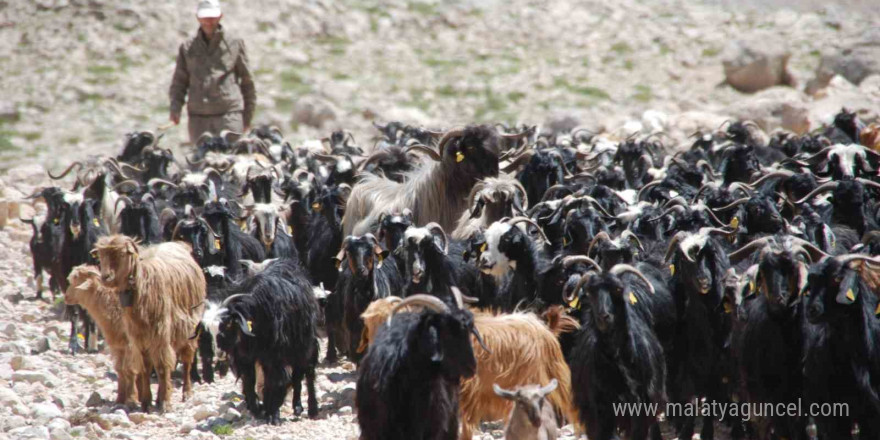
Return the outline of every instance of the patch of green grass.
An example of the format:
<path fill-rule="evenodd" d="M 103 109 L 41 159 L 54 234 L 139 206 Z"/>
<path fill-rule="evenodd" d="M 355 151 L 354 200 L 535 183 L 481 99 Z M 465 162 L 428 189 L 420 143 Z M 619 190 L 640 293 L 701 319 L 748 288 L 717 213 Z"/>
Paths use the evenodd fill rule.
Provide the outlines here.
<path fill-rule="evenodd" d="M 311 86 L 307 84 L 302 76 L 297 72 L 293 70 L 286 70 L 281 73 L 280 78 L 282 90 L 293 93 L 297 95 L 305 94 L 311 91 Z"/>
<path fill-rule="evenodd" d="M 451 68 L 456 65 L 455 61 L 449 60 L 433 57 L 427 57 L 421 61 L 428 67 L 435 68 Z"/>
<path fill-rule="evenodd" d="M 620 55 L 632 52 L 632 48 L 628 43 L 624 42 L 617 42 L 610 47 L 610 50 Z"/>
<path fill-rule="evenodd" d="M 634 69 L 634 62 L 630 59 L 626 59 L 624 62 L 624 66 L 623 64 L 624 69 L 631 71 Z"/>
<path fill-rule="evenodd" d="M 435 94 L 439 96 L 446 97 L 454 97 L 458 95 L 458 91 L 452 85 L 446 84 L 435 89 Z"/>
<path fill-rule="evenodd" d="M 577 85 L 569 83 L 565 77 L 556 77 L 554 80 L 554 86 L 566 89 L 571 92 L 592 98 L 599 99 L 609 99 L 610 95 L 603 90 L 592 86 Z"/>
<path fill-rule="evenodd" d="M 588 59 L 587 57 L 583 57 L 581 60 L 581 66 L 585 68 L 589 67 L 590 64 Z"/>
<path fill-rule="evenodd" d="M 224 436 L 231 435 L 235 432 L 231 425 L 227 424 L 222 425 L 217 425 L 211 428 L 212 433 L 219 436 Z"/>
<path fill-rule="evenodd" d="M 487 87 L 484 91 L 484 97 L 485 101 L 476 108 L 474 116 L 476 120 L 485 120 L 490 113 L 496 115 L 506 109 L 507 103 L 503 98 L 503 97 L 495 93 L 492 89 Z"/>
<path fill-rule="evenodd" d="M 351 76 L 343 72 L 335 72 L 330 76 L 335 80 L 347 80 L 351 78 Z"/>
<path fill-rule="evenodd" d="M 68 434 L 72 437 L 76 438 L 82 436 L 82 431 L 78 429 L 71 429 Z"/>
<path fill-rule="evenodd" d="M 286 97 L 275 98 L 275 106 L 276 110 L 284 114 L 290 114 L 292 111 L 295 103 L 294 99 Z"/>
<path fill-rule="evenodd" d="M 98 76 L 104 76 L 111 75 L 115 74 L 116 70 L 115 66 L 105 65 L 88 65 L 87 68 L 87 73 Z"/>
<path fill-rule="evenodd" d="M 17 132 L 6 130 L 0 130 L 0 151 L 6 151 L 15 150 L 19 148 L 13 144 L 11 139 Z"/>
<path fill-rule="evenodd" d="M 67 144 L 71 145 L 75 145 L 81 142 L 81 138 L 80 138 L 76 136 L 72 136 L 64 140 L 64 143 Z"/>
<path fill-rule="evenodd" d="M 436 15 L 437 11 L 437 5 L 433 4 L 418 2 L 414 2 L 408 4 L 408 10 L 412 12 L 424 15 Z"/>
<path fill-rule="evenodd" d="M 648 85 L 644 85 L 640 84 L 635 86 L 636 92 L 633 96 L 633 100 L 634 99 L 640 102 L 650 102 L 653 98 L 652 88 Z"/>
<path fill-rule="evenodd" d="M 507 94 L 508 101 L 509 100 L 513 102 L 516 103 L 526 96 L 526 94 L 522 92 L 516 91 L 512 91 Z"/>
<path fill-rule="evenodd" d="M 659 51 L 660 55 L 666 55 L 674 53 L 674 51 L 672 48 L 665 44 L 661 44 L 660 47 Z"/>
<path fill-rule="evenodd" d="M 718 55 L 721 51 L 721 49 L 716 47 L 707 47 L 702 50 L 702 56 L 705 57 L 714 57 Z"/>
<path fill-rule="evenodd" d="M 423 111 L 427 111 L 430 106 L 430 101 L 424 97 L 426 91 L 422 89 L 410 88 L 410 94 L 411 98 L 404 103 L 410 106 L 415 107 Z"/>
<path fill-rule="evenodd" d="M 818 49 L 813 49 L 815 50 L 811 50 L 809 53 L 810 56 L 818 58 L 821 57 L 822 54 L 820 50 Z"/>
<path fill-rule="evenodd" d="M 265 21 L 259 21 L 257 27 L 258 25 L 258 31 L 261 32 L 266 32 L 272 29 L 273 27 L 271 22 Z"/>
<path fill-rule="evenodd" d="M 318 45 L 329 46 L 328 52 L 332 55 L 337 56 L 345 55 L 347 51 L 347 47 L 352 43 L 348 38 L 337 36 L 328 35 L 316 38 L 315 41 Z"/>

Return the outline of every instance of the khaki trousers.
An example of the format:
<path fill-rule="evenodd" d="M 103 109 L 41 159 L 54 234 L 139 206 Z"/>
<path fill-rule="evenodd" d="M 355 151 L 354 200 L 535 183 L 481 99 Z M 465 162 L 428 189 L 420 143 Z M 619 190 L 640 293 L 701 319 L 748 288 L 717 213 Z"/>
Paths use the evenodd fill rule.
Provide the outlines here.
<path fill-rule="evenodd" d="M 195 145 L 202 134 L 208 132 L 215 136 L 220 134 L 221 131 L 226 130 L 238 133 L 242 133 L 243 129 L 243 120 L 241 111 L 234 111 L 222 115 L 210 116 L 196 115 L 188 114 L 188 127 L 190 142 Z M 230 142 L 237 140 L 239 136 L 235 135 L 231 135 L 226 138 Z"/>

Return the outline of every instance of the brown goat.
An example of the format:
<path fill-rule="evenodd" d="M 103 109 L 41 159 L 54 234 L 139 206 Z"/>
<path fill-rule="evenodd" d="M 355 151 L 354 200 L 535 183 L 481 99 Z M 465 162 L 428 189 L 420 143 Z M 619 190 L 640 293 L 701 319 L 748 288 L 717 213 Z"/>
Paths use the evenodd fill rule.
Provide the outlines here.
<path fill-rule="evenodd" d="M 559 387 L 547 397 L 555 409 L 571 421 L 578 421 L 572 405 L 570 370 L 563 357 L 560 345 L 554 333 L 561 330 L 549 328 L 533 313 L 518 313 L 496 316 L 486 313 L 474 312 L 474 323 L 491 353 L 482 349 L 472 336 L 471 341 L 477 361 L 477 372 L 475 376 L 462 382 L 460 406 L 462 419 L 461 439 L 471 439 L 473 428 L 484 420 L 506 420 L 513 407 L 512 403 L 497 396 L 493 388 L 494 383 L 509 389 L 535 383 L 549 383 L 553 378 L 558 381 Z M 400 298 L 390 297 L 374 301 L 361 316 L 365 323 L 358 352 L 367 347 L 380 327 L 387 319 L 394 304 Z M 568 323 L 564 318 L 555 323 Z"/>
<path fill-rule="evenodd" d="M 103 286 L 119 291 L 123 309 L 123 324 L 132 344 L 131 359 L 138 372 L 137 386 L 142 408 L 148 410 L 152 398 L 149 379 L 151 370 L 155 369 L 160 382 L 155 408 L 163 412 L 170 403 L 172 383 L 171 374 L 179 357 L 184 369 L 183 401 L 192 394 L 190 373 L 198 340 L 191 337 L 199 321 L 206 293 L 206 283 L 201 269 L 191 256 L 189 246 L 178 242 L 158 244 L 141 250 L 134 239 L 121 235 L 101 237 L 95 247 L 100 263 Z"/>
<path fill-rule="evenodd" d="M 68 278 L 68 287 L 64 294 L 65 303 L 69 305 L 80 305 L 92 316 L 104 336 L 108 348 L 114 361 L 114 369 L 118 377 L 118 382 L 116 404 L 137 404 L 137 394 L 134 386 L 135 382 L 136 371 L 131 364 L 127 362 L 130 349 L 129 339 L 124 330 L 123 321 L 123 311 L 115 290 L 104 287 L 101 283 L 101 274 L 96 266 L 86 265 L 74 267 Z"/>

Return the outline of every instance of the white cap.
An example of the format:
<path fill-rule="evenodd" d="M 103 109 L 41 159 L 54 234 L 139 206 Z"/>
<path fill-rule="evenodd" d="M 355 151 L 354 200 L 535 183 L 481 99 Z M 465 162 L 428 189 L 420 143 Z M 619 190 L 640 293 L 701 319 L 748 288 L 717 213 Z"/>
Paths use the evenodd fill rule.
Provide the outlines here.
<path fill-rule="evenodd" d="M 197 18 L 215 18 L 221 16 L 221 11 L 220 7 L 219 0 L 200 0 L 198 4 L 197 11 Z"/>

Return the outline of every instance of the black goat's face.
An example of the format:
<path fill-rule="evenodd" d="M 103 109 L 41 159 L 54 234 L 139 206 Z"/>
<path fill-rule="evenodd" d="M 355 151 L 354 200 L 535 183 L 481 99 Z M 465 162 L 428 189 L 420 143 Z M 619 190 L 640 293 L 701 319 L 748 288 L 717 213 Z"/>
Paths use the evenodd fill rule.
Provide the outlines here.
<path fill-rule="evenodd" d="M 433 364 L 437 365 L 451 378 L 470 378 L 476 373 L 476 360 L 470 340 L 470 336 L 474 329 L 473 317 L 469 311 L 463 310 L 455 310 L 447 314 L 430 313 L 421 321 L 419 345 Z"/>
<path fill-rule="evenodd" d="M 248 337 L 253 336 L 253 323 L 245 318 L 240 312 L 227 310 L 220 320 L 216 341 L 218 349 L 228 352 L 234 351 L 240 340 Z"/>
<path fill-rule="evenodd" d="M 215 291 L 228 287 L 230 280 L 226 272 L 226 266 L 209 266 L 202 269 L 206 280 L 208 291 Z"/>
<path fill-rule="evenodd" d="M 607 233 L 607 228 L 603 220 L 599 216 L 598 211 L 591 209 L 585 210 L 577 209 L 569 212 L 565 223 L 563 245 L 567 247 L 571 246 L 575 246 L 579 249 L 587 246 L 599 232 L 606 231 Z"/>
<path fill-rule="evenodd" d="M 60 223 L 65 224 L 70 235 L 75 239 L 79 238 L 82 231 L 82 206 L 87 203 L 81 193 L 65 193 L 58 206 Z"/>
<path fill-rule="evenodd" d="M 446 238 L 440 232 L 422 228 L 410 227 L 405 233 L 406 274 L 408 279 L 414 284 L 421 284 L 425 275 L 429 268 L 429 261 L 433 255 L 446 254 Z"/>
<path fill-rule="evenodd" d="M 806 283 L 806 273 L 804 263 L 792 257 L 791 253 L 785 252 L 780 253 L 767 251 L 763 256 L 758 268 L 755 284 L 759 294 L 764 295 L 768 303 L 770 312 L 774 314 L 781 314 L 800 297 L 801 287 Z"/>
<path fill-rule="evenodd" d="M 202 264 L 206 254 L 214 254 L 216 251 L 214 244 L 215 237 L 211 233 L 205 221 L 201 219 L 196 220 L 183 220 L 178 223 L 173 234 L 173 240 L 177 240 L 185 242 L 191 245 L 192 249 L 192 254 L 197 263 Z"/>
<path fill-rule="evenodd" d="M 408 209 L 401 214 L 383 215 L 379 222 L 378 239 L 380 242 L 384 242 L 386 249 L 393 252 L 404 244 L 404 235 L 406 230 L 413 224 L 412 219 L 412 214 Z"/>
<path fill-rule="evenodd" d="M 785 225 L 783 218 L 774 202 L 771 198 L 764 196 L 754 196 L 746 202 L 744 207 L 745 215 L 742 220 L 746 223 L 745 225 L 750 233 L 762 233 L 773 234 L 782 231 Z"/>
<path fill-rule="evenodd" d="M 485 126 L 466 127 L 461 137 L 456 141 L 449 142 L 446 146 L 445 151 L 441 152 L 444 164 L 460 170 L 462 174 L 477 179 L 488 176 L 498 176 L 498 148 L 499 139 L 497 134 L 493 128 Z"/>
<path fill-rule="evenodd" d="M 374 269 L 380 267 L 385 252 L 379 246 L 377 240 L 369 234 L 365 236 L 359 237 L 352 237 L 346 241 L 345 246 L 344 255 L 348 262 L 349 268 L 354 276 L 366 278 L 372 274 Z"/>
<path fill-rule="evenodd" d="M 606 273 L 593 273 L 589 278 L 584 285 L 585 290 L 593 320 L 600 332 L 606 332 L 613 328 L 616 319 L 615 314 L 621 307 L 625 307 L 623 303 L 625 285 L 616 276 Z"/>
<path fill-rule="evenodd" d="M 859 287 L 859 277 L 857 272 L 841 264 L 835 258 L 828 258 L 812 266 L 808 276 L 807 313 L 808 320 L 812 323 L 828 322 L 846 316 L 845 310 L 850 306 L 840 302 L 855 302 Z"/>
<path fill-rule="evenodd" d="M 472 258 L 475 263 L 479 263 L 482 253 L 487 250 L 487 246 L 485 237 L 482 231 L 475 231 L 466 241 L 463 256 L 463 260 L 466 262 L 470 262 Z"/>

